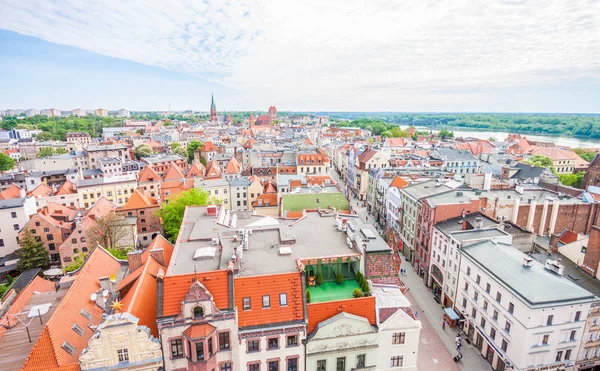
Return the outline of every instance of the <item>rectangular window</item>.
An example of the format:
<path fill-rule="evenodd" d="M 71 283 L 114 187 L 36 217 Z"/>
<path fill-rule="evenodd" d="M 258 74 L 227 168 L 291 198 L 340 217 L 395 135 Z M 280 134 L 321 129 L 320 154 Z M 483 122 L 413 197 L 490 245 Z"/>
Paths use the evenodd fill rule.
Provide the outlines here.
<path fill-rule="evenodd" d="M 84 332 L 84 329 L 82 327 L 75 323 L 76 324 L 73 324 L 72 328 L 75 332 L 81 336 L 83 336 Z"/>
<path fill-rule="evenodd" d="M 480 274 L 479 276 L 478 274 L 476 277 L 476 283 L 479 284 L 480 284 L 481 278 Z"/>
<path fill-rule="evenodd" d="M 474 293 L 473 299 L 476 301 L 478 300 L 478 293 L 476 290 Z"/>
<path fill-rule="evenodd" d="M 405 333 L 403 332 L 399 332 L 401 333 L 393 333 L 392 344 L 396 345 L 399 344 L 404 344 L 405 342 Z"/>
<path fill-rule="evenodd" d="M 298 344 L 298 335 L 288 335 L 287 338 L 287 346 L 290 347 L 297 346 Z"/>
<path fill-rule="evenodd" d="M 465 282 L 464 289 L 466 291 L 468 291 L 469 286 L 468 282 Z"/>
<path fill-rule="evenodd" d="M 53 241 L 54 239 L 53 234 L 48 234 L 46 235 L 47 241 Z"/>
<path fill-rule="evenodd" d="M 212 338 L 208 338 L 207 343 L 209 356 L 210 358 L 213 354 L 213 340 Z"/>
<path fill-rule="evenodd" d="M 358 368 L 364 368 L 366 363 L 366 355 L 364 354 L 359 354 L 361 355 L 357 355 L 357 359 L 356 366 Z"/>
<path fill-rule="evenodd" d="M 291 358 L 287 360 L 287 371 L 298 371 L 298 358 Z"/>
<path fill-rule="evenodd" d="M 265 308 L 270 308 L 270 295 L 264 295 L 262 298 L 262 307 Z"/>
<path fill-rule="evenodd" d="M 247 351 L 248 353 L 253 352 L 257 352 L 260 350 L 259 347 L 259 340 L 247 340 Z"/>
<path fill-rule="evenodd" d="M 17 213 L 15 212 L 11 212 L 11 218 L 17 218 Z"/>
<path fill-rule="evenodd" d="M 118 355 L 119 362 L 128 362 L 129 360 L 128 349 L 120 349 L 117 351 Z"/>
<path fill-rule="evenodd" d="M 508 312 L 511 314 L 515 313 L 514 312 L 514 304 L 511 302 L 510 301 L 508 308 Z"/>
<path fill-rule="evenodd" d="M 462 307 L 465 308 L 466 308 L 467 303 L 467 299 L 465 298 L 463 298 Z"/>
<path fill-rule="evenodd" d="M 4 247 L 5 246 L 4 241 L 3 239 L 0 239 L 0 247 Z"/>
<path fill-rule="evenodd" d="M 556 362 L 560 362 L 562 360 L 562 356 L 563 352 L 562 351 L 558 351 L 556 355 L 556 359 L 555 360 Z"/>
<path fill-rule="evenodd" d="M 269 361 L 268 364 L 268 371 L 279 371 L 279 360 L 275 360 L 273 361 Z"/>
<path fill-rule="evenodd" d="M 248 367 L 248 371 L 260 371 L 260 365 L 256 363 L 252 363 L 254 364 L 249 364 Z"/>
<path fill-rule="evenodd" d="M 220 367 L 220 371 L 230 371 L 232 370 L 231 363 L 222 363 Z"/>
<path fill-rule="evenodd" d="M 511 327 L 511 323 L 507 322 L 505 324 L 505 331 L 508 333 L 510 333 Z"/>
<path fill-rule="evenodd" d="M 229 332 L 222 332 L 218 334 L 219 344 L 219 349 L 222 351 L 231 349 L 230 348 L 230 336 Z"/>
<path fill-rule="evenodd" d="M 486 293 L 487 293 L 489 294 L 491 290 L 491 286 L 488 282 L 486 285 Z"/>
<path fill-rule="evenodd" d="M 50 231 L 49 227 L 44 227 L 43 229 L 44 233 L 49 233 Z"/>
<path fill-rule="evenodd" d="M 14 230 L 16 231 L 20 230 L 20 228 L 19 224 L 14 224 L 13 227 Z"/>
<path fill-rule="evenodd" d="M 327 365 L 326 360 L 318 360 L 317 363 L 317 371 L 326 371 L 326 367 Z"/>
<path fill-rule="evenodd" d="M 469 268 L 471 267 L 467 267 L 467 275 L 470 276 L 471 269 Z"/>
<path fill-rule="evenodd" d="M 507 344 L 506 340 L 503 339 L 502 341 L 501 348 L 506 354 L 507 348 L 508 342 Z"/>
<path fill-rule="evenodd" d="M 495 340 L 496 333 L 496 329 L 495 328 L 491 328 L 490 333 L 490 338 L 493 340 Z"/>
<path fill-rule="evenodd" d="M 483 316 L 481 319 L 481 323 L 480 324 L 482 329 L 485 329 L 486 323 L 485 317 L 484 319 Z"/>
<path fill-rule="evenodd" d="M 497 291 L 496 300 L 499 304 L 501 301 L 502 296 L 500 292 L 498 292 Z"/>
<path fill-rule="evenodd" d="M 244 298 L 243 299 L 243 310 L 250 310 L 251 308 L 251 299 L 250 297 L 246 297 Z"/>
<path fill-rule="evenodd" d="M 484 311 L 487 311 L 488 307 L 488 302 L 486 301 L 484 301 L 483 306 Z"/>
<path fill-rule="evenodd" d="M 204 360 L 204 346 L 203 342 L 196 342 L 195 345 L 196 355 L 196 359 L 199 360 Z"/>
<path fill-rule="evenodd" d="M 390 360 L 390 367 L 402 367 L 403 365 L 403 356 L 392 356 Z"/>
<path fill-rule="evenodd" d="M 475 308 L 473 308 L 472 311 L 472 317 L 474 321 L 476 318 L 477 312 Z"/>
<path fill-rule="evenodd" d="M 577 311 L 575 314 L 575 316 L 574 321 L 576 322 L 580 320 L 581 312 L 582 311 Z"/>
<path fill-rule="evenodd" d="M 565 352 L 564 360 L 567 361 L 565 360 L 570 360 L 571 356 L 570 358 L 571 354 L 571 349 L 567 349 Z"/>
<path fill-rule="evenodd" d="M 280 305 L 281 306 L 287 306 L 287 295 L 286 293 L 282 293 L 279 295 Z"/>
<path fill-rule="evenodd" d="M 548 345 L 549 339 L 549 334 L 548 336 L 547 334 L 543 336 L 542 341 L 542 345 Z"/>
<path fill-rule="evenodd" d="M 270 350 L 278 349 L 279 347 L 279 338 L 277 337 L 273 338 L 269 338 L 267 341 L 267 349 Z"/>
<path fill-rule="evenodd" d="M 549 315 L 547 319 L 547 323 L 546 324 L 547 326 L 551 326 L 553 321 L 553 315 Z"/>
<path fill-rule="evenodd" d="M 498 319 L 498 311 L 496 310 L 494 310 L 493 315 L 492 317 L 494 321 L 497 321 Z"/>
<path fill-rule="evenodd" d="M 336 360 L 336 371 L 346 371 L 346 366 L 345 368 L 346 362 L 346 357 L 338 357 Z"/>
<path fill-rule="evenodd" d="M 184 356 L 183 355 L 183 350 L 182 339 L 173 339 L 175 340 L 171 340 L 171 358 L 175 358 Z"/>
<path fill-rule="evenodd" d="M 575 341 L 576 333 L 575 329 L 574 331 L 573 329 L 570 333 L 570 336 L 569 341 Z"/>

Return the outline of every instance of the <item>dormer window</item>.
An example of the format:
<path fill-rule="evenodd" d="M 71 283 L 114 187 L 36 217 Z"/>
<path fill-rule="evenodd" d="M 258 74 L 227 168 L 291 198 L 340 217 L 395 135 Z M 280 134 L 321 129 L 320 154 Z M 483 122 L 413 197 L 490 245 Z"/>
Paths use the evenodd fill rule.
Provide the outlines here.
<path fill-rule="evenodd" d="M 204 317 L 204 311 L 202 307 L 200 306 L 196 306 L 198 307 L 194 307 L 193 312 L 193 318 L 195 319 Z"/>

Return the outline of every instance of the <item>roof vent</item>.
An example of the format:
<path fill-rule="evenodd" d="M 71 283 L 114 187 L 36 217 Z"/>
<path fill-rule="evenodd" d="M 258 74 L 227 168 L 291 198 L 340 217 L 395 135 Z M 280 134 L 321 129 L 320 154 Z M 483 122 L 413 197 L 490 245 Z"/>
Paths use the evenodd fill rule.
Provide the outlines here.
<path fill-rule="evenodd" d="M 532 267 L 533 265 L 533 258 L 529 256 L 525 256 L 523 259 L 523 267 Z"/>
<path fill-rule="evenodd" d="M 287 246 L 285 247 L 280 247 L 279 250 L 279 254 L 282 255 L 291 255 L 292 251 L 291 247 Z"/>
<path fill-rule="evenodd" d="M 560 262 L 560 258 L 559 260 L 555 260 L 548 259 L 545 263 L 545 268 L 550 271 L 561 276 L 564 275 L 564 267 Z"/>
<path fill-rule="evenodd" d="M 196 250 L 193 259 L 194 260 L 206 260 L 213 259 L 215 255 L 217 249 L 214 247 L 202 247 L 197 249 Z"/>

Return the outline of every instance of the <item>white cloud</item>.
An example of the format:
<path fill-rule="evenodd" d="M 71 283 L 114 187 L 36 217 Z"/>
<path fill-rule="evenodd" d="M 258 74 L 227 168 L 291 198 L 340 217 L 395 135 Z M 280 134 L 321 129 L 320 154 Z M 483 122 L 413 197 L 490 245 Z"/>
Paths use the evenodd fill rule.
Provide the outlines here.
<path fill-rule="evenodd" d="M 469 99 L 488 99 L 482 90 L 553 85 L 584 80 L 596 85 L 600 84 L 600 1 L 547 0 L 482 2 L 477 0 L 341 1 L 248 0 L 243 2 L 203 1 L 156 1 L 0 0 L 0 27 L 52 41 L 208 79 L 235 89 L 236 94 L 229 97 L 232 106 L 258 108 L 272 104 L 293 109 L 394 110 L 422 109 L 443 102 L 439 107 L 449 107 Z"/>

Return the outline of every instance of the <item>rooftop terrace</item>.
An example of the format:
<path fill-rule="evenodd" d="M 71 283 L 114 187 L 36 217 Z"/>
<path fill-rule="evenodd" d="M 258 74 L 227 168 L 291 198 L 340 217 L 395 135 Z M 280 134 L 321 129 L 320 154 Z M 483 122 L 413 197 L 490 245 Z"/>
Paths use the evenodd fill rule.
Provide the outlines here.
<path fill-rule="evenodd" d="M 312 260 L 342 257 L 356 259 L 361 255 L 354 245 L 350 247 L 347 240 L 348 235 L 340 230 L 334 214 L 322 216 L 318 213 L 308 213 L 298 221 L 291 221 L 252 215 L 249 211 L 231 212 L 220 211 L 225 217 L 212 216 L 208 215 L 205 207 L 187 207 L 173 258 L 166 275 L 176 275 L 215 270 L 226 269 L 235 256 L 240 257 L 236 264 L 236 276 L 247 276 L 298 271 L 298 261 Z M 201 256 L 193 257 L 200 250 Z"/>

